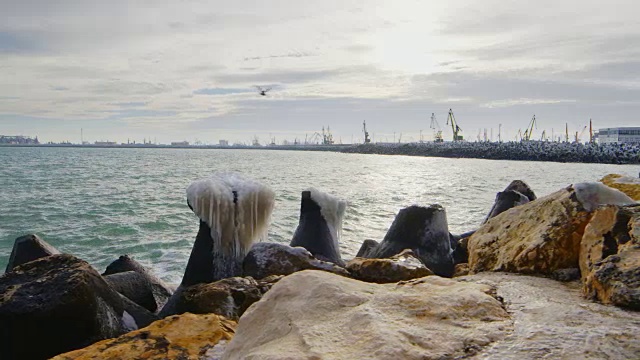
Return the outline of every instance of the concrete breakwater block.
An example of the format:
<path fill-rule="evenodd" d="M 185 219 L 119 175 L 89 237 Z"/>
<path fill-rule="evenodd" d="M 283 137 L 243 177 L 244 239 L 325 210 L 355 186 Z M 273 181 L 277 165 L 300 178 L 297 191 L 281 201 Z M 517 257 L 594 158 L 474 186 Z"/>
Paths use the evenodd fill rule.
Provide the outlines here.
<path fill-rule="evenodd" d="M 340 266 L 344 266 L 339 247 L 339 240 L 342 229 L 342 222 L 346 208 L 346 202 L 327 194 L 314 189 L 310 189 L 302 192 L 299 224 L 293 236 L 290 246 L 294 247 L 298 246 L 306 249 L 315 257 L 320 260 L 332 262 Z"/>
<path fill-rule="evenodd" d="M 454 276 L 454 263 L 452 255 L 451 243 L 445 210 L 442 206 L 435 204 L 427 207 L 417 206 L 411 206 L 400 210 L 384 238 L 382 242 L 367 254 L 372 258 L 388 258 L 400 253 L 405 249 L 411 249 L 418 258 L 432 271 L 437 275 L 448 277 Z"/>

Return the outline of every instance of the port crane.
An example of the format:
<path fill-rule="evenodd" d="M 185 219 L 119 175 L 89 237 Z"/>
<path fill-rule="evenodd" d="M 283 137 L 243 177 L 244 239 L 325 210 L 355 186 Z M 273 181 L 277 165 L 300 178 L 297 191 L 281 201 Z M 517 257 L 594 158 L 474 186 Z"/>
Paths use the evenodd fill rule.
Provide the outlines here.
<path fill-rule="evenodd" d="M 430 128 L 433 130 L 434 134 L 434 138 L 433 142 L 440 143 L 444 142 L 442 134 L 442 130 L 438 122 L 437 121 L 434 113 L 432 113 L 431 117 L 431 121 Z"/>
<path fill-rule="evenodd" d="M 463 136 L 459 134 L 462 130 L 458 125 L 455 119 L 452 109 L 450 109 L 448 114 L 447 125 L 451 124 L 452 129 L 453 133 L 453 141 L 461 141 L 463 140 Z"/>
<path fill-rule="evenodd" d="M 535 114 L 534 114 L 522 137 L 522 140 L 525 141 L 530 141 L 534 127 L 534 125 L 537 129 Z"/>
<path fill-rule="evenodd" d="M 326 133 L 324 127 L 322 127 L 322 140 L 323 138 L 322 144 L 325 145 L 333 145 L 334 143 L 333 137 L 331 133 L 330 128 L 328 125 L 327 128 Z"/>
<path fill-rule="evenodd" d="M 580 132 L 576 131 L 575 136 L 575 142 L 578 143 L 579 143 L 581 138 L 584 134 L 584 133 L 587 128 L 587 126 L 585 125 Z"/>
<path fill-rule="evenodd" d="M 366 121 L 363 121 L 363 126 L 364 140 L 364 144 L 367 144 L 371 142 L 371 140 L 369 136 L 369 134 L 366 127 Z"/>

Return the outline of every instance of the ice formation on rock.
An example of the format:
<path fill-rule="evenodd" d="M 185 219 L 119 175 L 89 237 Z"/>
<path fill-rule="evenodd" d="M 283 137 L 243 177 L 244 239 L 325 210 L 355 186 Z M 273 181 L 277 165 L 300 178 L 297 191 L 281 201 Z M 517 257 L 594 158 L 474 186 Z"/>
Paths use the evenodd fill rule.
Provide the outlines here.
<path fill-rule="evenodd" d="M 585 183 L 579 183 L 573 185 L 577 198 L 587 211 L 592 211 L 601 205 L 616 205 L 620 206 L 627 205 L 636 204 L 636 202 L 624 193 L 616 189 L 607 186 L 601 183 L 591 182 L 587 182 Z"/>
<path fill-rule="evenodd" d="M 240 263 L 253 243 L 266 238 L 275 199 L 275 193 L 267 186 L 236 173 L 225 172 L 215 174 L 208 178 L 198 180 L 192 183 L 187 189 L 187 198 L 188 204 L 197 216 L 209 226 L 213 244 L 214 259 L 232 259 Z"/>
<path fill-rule="evenodd" d="M 321 209 L 321 213 L 329 228 L 333 238 L 336 248 L 339 248 L 339 243 L 342 233 L 342 227 L 343 219 L 347 206 L 347 202 L 331 195 L 320 191 L 314 188 L 310 188 L 305 191 L 309 191 L 311 195 L 311 199 L 319 205 Z"/>

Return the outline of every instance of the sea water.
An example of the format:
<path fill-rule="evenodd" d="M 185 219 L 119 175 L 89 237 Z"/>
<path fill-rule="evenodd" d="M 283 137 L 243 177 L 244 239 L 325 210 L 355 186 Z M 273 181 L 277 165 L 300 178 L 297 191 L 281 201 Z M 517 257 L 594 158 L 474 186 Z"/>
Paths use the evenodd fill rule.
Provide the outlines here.
<path fill-rule="evenodd" d="M 289 244 L 298 222 L 301 191 L 313 187 L 348 201 L 340 245 L 343 258 L 348 259 L 355 255 L 364 239 L 382 240 L 398 209 L 414 204 L 426 205 L 436 203 L 445 206 L 451 233 L 461 233 L 477 228 L 492 206 L 496 192 L 503 190 L 514 179 L 525 180 L 540 197 L 573 183 L 597 180 L 610 173 L 638 176 L 639 166 L 440 158 L 350 154 L 327 152 L 260 150 L 161 149 L 34 148 L 0 147 L 0 273 L 5 268 L 15 237 L 34 232 L 64 253 L 70 253 L 88 261 L 100 272 L 120 255 L 128 253 L 169 282 L 180 283 L 198 228 L 198 219 L 187 205 L 185 190 L 192 181 L 208 176 L 217 171 L 237 171 L 271 187 L 277 196 L 267 241 Z"/>

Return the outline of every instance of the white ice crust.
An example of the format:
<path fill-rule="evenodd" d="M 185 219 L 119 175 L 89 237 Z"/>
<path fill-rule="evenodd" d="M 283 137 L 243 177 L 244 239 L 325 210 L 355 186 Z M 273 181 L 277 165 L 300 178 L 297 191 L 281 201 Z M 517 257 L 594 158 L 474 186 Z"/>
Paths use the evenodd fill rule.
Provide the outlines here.
<path fill-rule="evenodd" d="M 336 246 L 336 249 L 339 249 L 339 242 L 342 232 L 342 224 L 347 205 L 347 202 L 331 195 L 320 191 L 314 188 L 310 188 L 306 191 L 310 191 L 311 197 L 321 208 L 321 213 L 328 226 Z"/>
<path fill-rule="evenodd" d="M 577 198 L 587 211 L 592 211 L 601 205 L 617 205 L 619 206 L 636 204 L 636 202 L 624 193 L 616 189 L 607 186 L 601 183 L 591 182 L 583 183 L 574 184 L 573 187 L 576 193 Z"/>
<path fill-rule="evenodd" d="M 125 328 L 129 331 L 137 330 L 138 326 L 135 320 L 127 311 L 123 311 L 122 322 Z"/>
<path fill-rule="evenodd" d="M 211 228 L 211 236 L 214 242 L 214 249 L 219 249 L 230 255 L 239 257 L 244 255 L 255 241 L 265 239 L 273 210 L 275 199 L 275 194 L 268 186 L 233 172 L 214 173 L 211 177 L 194 181 L 187 189 L 187 200 L 196 215 Z M 237 204 L 234 204 L 234 190 L 237 194 Z"/>

